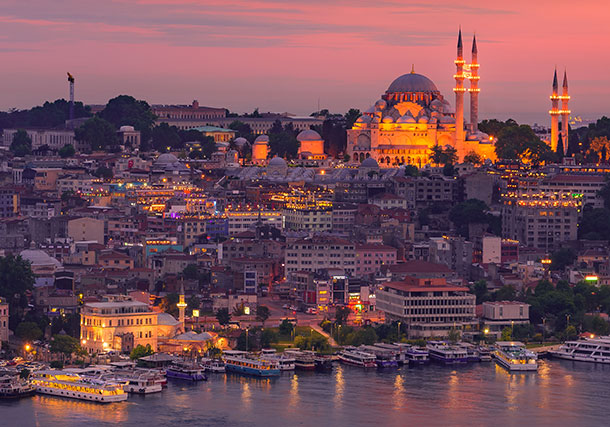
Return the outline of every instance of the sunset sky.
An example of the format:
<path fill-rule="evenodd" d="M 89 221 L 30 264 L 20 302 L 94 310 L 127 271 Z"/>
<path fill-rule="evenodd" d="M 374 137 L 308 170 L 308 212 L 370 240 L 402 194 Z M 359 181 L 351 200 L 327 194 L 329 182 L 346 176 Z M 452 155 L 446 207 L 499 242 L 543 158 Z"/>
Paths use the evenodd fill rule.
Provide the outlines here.
<path fill-rule="evenodd" d="M 262 111 L 284 111 L 308 115 L 319 106 L 341 113 L 352 107 L 366 109 L 383 93 L 394 78 L 412 69 L 431 78 L 453 105 L 452 90 L 457 29 L 462 25 L 468 60 L 472 35 L 476 31 L 479 49 L 481 117 L 514 118 L 532 123 L 536 121 L 547 124 L 553 68 L 568 69 L 572 112 L 591 119 L 610 112 L 610 6 L 604 0 L 567 1 L 563 0 L 461 1 L 418 2 L 386 0 L 114 0 L 3 0 L 0 4 L 0 53 L 1 57 L 0 108 L 28 108 L 46 101 L 68 96 L 66 70 L 75 75 L 77 99 L 89 103 L 102 103 L 119 94 L 129 94 L 152 103 L 188 103 L 197 98 L 202 105 L 225 107 L 237 112 L 248 112 L 257 107 Z"/>

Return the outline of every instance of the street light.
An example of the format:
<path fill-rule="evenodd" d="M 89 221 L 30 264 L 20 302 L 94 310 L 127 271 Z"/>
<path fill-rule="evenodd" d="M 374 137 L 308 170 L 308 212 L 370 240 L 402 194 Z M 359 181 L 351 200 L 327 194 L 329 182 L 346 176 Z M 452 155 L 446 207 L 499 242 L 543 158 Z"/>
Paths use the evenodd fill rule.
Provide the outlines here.
<path fill-rule="evenodd" d="M 398 340 L 400 341 L 401 336 L 401 332 L 400 327 L 401 327 L 401 323 L 402 322 L 398 321 L 397 326 L 397 332 Z"/>
<path fill-rule="evenodd" d="M 248 339 L 249 333 L 249 329 L 247 326 L 246 331 L 246 351 L 248 351 Z"/>

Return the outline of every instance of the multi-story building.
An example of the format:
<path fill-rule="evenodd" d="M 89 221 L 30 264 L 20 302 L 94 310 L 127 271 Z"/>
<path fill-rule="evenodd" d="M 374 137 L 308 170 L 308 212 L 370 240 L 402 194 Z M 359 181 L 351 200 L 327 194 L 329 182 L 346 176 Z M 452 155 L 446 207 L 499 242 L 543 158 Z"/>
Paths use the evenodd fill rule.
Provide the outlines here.
<path fill-rule="evenodd" d="M 387 193 L 382 193 L 374 196 L 369 199 L 369 203 L 377 206 L 384 210 L 387 209 L 400 208 L 407 209 L 407 200 L 402 197 Z"/>
<path fill-rule="evenodd" d="M 158 312 L 153 311 L 147 304 L 133 300 L 129 297 L 120 295 L 105 295 L 103 302 L 87 303 L 81 309 L 81 345 L 90 353 L 97 353 L 112 350 L 123 352 L 128 352 L 138 345 L 150 345 L 153 350 L 157 350 L 158 324 Z"/>
<path fill-rule="evenodd" d="M 582 194 L 583 198 L 582 202 L 583 206 L 588 205 L 594 208 L 602 208 L 604 205 L 604 199 L 599 195 L 599 191 L 606 185 L 606 180 L 604 176 L 600 174 L 596 175 L 568 174 L 557 174 L 557 175 L 546 177 L 541 180 L 539 184 L 539 191 L 549 194 L 555 193 L 572 194 Z"/>
<path fill-rule="evenodd" d="M 520 194 L 508 193 L 503 196 L 502 217 L 502 237 L 519 241 L 522 245 L 544 249 L 548 252 L 557 248 L 564 242 L 577 240 L 578 221 L 582 206 L 583 199 L 581 194 L 529 193 Z"/>
<path fill-rule="evenodd" d="M 32 149 L 37 149 L 43 146 L 47 146 L 52 150 L 58 150 L 67 145 L 76 146 L 75 134 L 73 130 L 40 129 L 25 129 L 26 132 L 31 140 Z M 15 135 L 19 129 L 4 129 L 3 134 L 3 145 L 9 148 L 13 141 Z"/>
<path fill-rule="evenodd" d="M 250 229 L 254 229 L 259 222 L 262 224 L 269 225 L 281 229 L 282 227 L 282 213 L 278 211 L 262 211 L 249 210 L 245 211 L 227 211 L 226 216 L 228 219 L 228 231 L 230 236 Z"/>
<path fill-rule="evenodd" d="M 368 244 L 356 244 L 355 248 L 356 252 L 356 267 L 355 276 L 360 276 L 364 275 L 375 274 L 379 272 L 382 265 L 389 265 L 396 264 L 397 252 L 396 248 L 387 245 L 366 243 Z"/>
<path fill-rule="evenodd" d="M 105 221 L 98 219 L 85 217 L 69 220 L 67 223 L 67 234 L 74 242 L 85 241 L 94 241 L 101 244 L 105 243 Z"/>
<path fill-rule="evenodd" d="M 473 260 L 473 243 L 464 239 L 463 237 L 436 237 L 430 238 L 430 261 L 443 264 L 456 273 L 461 277 L 469 277 L 470 270 Z"/>
<path fill-rule="evenodd" d="M 392 321 L 397 320 L 407 325 L 409 337 L 425 337 L 446 336 L 453 327 L 464 332 L 473 331 L 477 324 L 475 311 L 476 303 L 476 296 L 469 293 L 466 287 L 448 285 L 444 278 L 417 278 L 408 276 L 402 282 L 389 282 L 381 284 L 376 293 L 376 301 L 377 309 L 385 313 L 386 321 Z"/>
<path fill-rule="evenodd" d="M 326 232 L 331 231 L 333 218 L 332 203 L 328 201 L 316 200 L 316 201 L 288 203 L 282 211 L 284 219 L 284 228 L 288 230 L 298 231 L 321 232 Z"/>
<path fill-rule="evenodd" d="M 9 307 L 8 302 L 4 298 L 0 298 L 0 344 L 8 341 L 9 337 Z"/>
<path fill-rule="evenodd" d="M 458 181 L 453 178 L 435 175 L 428 177 L 419 177 L 415 180 L 416 184 L 416 192 L 415 196 L 417 205 L 425 205 L 434 202 L 442 202 L 451 203 L 457 200 L 458 186 Z"/>
<path fill-rule="evenodd" d="M 344 235 L 350 234 L 353 230 L 355 223 L 356 215 L 358 208 L 356 204 L 334 202 L 332 210 L 332 232 Z"/>
<path fill-rule="evenodd" d="M 11 218 L 19 216 L 20 212 L 20 194 L 13 188 L 5 187 L 0 189 L 0 218 Z"/>
<path fill-rule="evenodd" d="M 285 269 L 287 273 L 295 271 L 302 271 L 319 272 L 326 269 L 332 269 L 343 270 L 346 275 L 351 275 L 355 274 L 356 260 L 355 245 L 349 241 L 344 239 L 334 237 L 322 236 L 318 236 L 310 238 L 297 240 L 293 242 L 287 242 L 285 257 Z"/>
<path fill-rule="evenodd" d="M 482 303 L 483 311 L 483 317 L 482 319 L 486 333 L 499 338 L 504 328 L 516 325 L 525 325 L 529 324 L 529 304 L 518 301 L 492 301 Z"/>
<path fill-rule="evenodd" d="M 61 200 L 56 198 L 50 198 L 33 195 L 22 195 L 20 208 L 22 216 L 27 216 L 32 218 L 49 219 L 60 215 L 61 211 Z"/>

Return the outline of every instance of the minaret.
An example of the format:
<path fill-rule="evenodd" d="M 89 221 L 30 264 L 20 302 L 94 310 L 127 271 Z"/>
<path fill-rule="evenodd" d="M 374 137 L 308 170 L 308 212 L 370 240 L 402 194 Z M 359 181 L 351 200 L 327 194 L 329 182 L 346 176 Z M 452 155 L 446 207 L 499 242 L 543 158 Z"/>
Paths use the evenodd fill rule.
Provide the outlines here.
<path fill-rule="evenodd" d="M 568 148 L 569 126 L 569 118 L 570 112 L 568 104 L 570 97 L 568 94 L 568 90 L 567 71 L 564 70 L 564 75 L 563 80 L 561 100 L 562 105 L 561 105 L 562 127 L 562 140 L 563 144 L 564 156 L 567 155 Z"/>
<path fill-rule="evenodd" d="M 186 331 L 185 326 L 185 310 L 187 306 L 185 299 L 183 281 L 183 277 L 181 280 L 181 286 L 180 290 L 179 301 L 177 304 L 177 306 L 179 310 L 179 321 L 183 332 Z"/>
<path fill-rule="evenodd" d="M 559 101 L 560 97 L 558 94 L 558 89 L 557 70 L 555 69 L 553 81 L 553 90 L 552 94 L 550 98 L 552 102 L 552 109 L 548 112 L 551 116 L 551 148 L 554 153 L 557 149 L 558 143 L 558 123 L 560 111 L 559 108 Z"/>
<path fill-rule="evenodd" d="M 468 89 L 470 96 L 470 132 L 475 134 L 478 130 L 478 98 L 480 90 L 478 86 L 478 82 L 480 78 L 478 74 L 479 66 L 477 58 L 477 53 L 476 35 L 473 36 L 472 51 L 472 61 L 470 65 L 470 70 L 471 74 L 469 78 L 470 80 L 470 88 Z"/>
<path fill-rule="evenodd" d="M 466 90 L 464 87 L 464 66 L 465 62 L 463 58 L 463 50 L 461 28 L 460 28 L 458 37 L 457 52 L 457 58 L 455 61 L 457 71 L 454 77 L 456 81 L 456 86 L 454 90 L 456 97 L 456 103 L 455 124 L 456 128 L 455 147 L 460 158 L 463 150 L 464 134 L 464 93 Z"/>

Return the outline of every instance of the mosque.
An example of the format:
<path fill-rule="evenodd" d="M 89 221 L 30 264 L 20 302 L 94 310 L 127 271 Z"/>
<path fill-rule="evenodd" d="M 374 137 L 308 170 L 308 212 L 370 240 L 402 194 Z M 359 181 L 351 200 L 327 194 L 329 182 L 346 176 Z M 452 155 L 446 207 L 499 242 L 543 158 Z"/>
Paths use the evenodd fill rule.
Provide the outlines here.
<path fill-rule="evenodd" d="M 478 130 L 478 108 L 479 82 L 476 37 L 473 38 L 471 63 L 467 64 L 463 55 L 462 35 L 460 30 L 458 37 L 455 81 L 456 85 L 454 89 L 456 99 L 455 110 L 430 79 L 414 70 L 395 79 L 378 101 L 358 118 L 351 129 L 347 129 L 347 154 L 355 161 L 361 162 L 368 158 L 374 158 L 381 167 L 389 168 L 404 164 L 409 164 L 421 167 L 431 162 L 431 149 L 436 145 L 455 148 L 460 162 L 468 153 L 476 153 L 483 159 L 495 160 L 494 139 Z M 464 95 L 466 91 L 470 96 L 470 121 L 465 127 L 464 118 Z M 469 89 L 464 86 L 465 79 L 471 83 Z"/>

